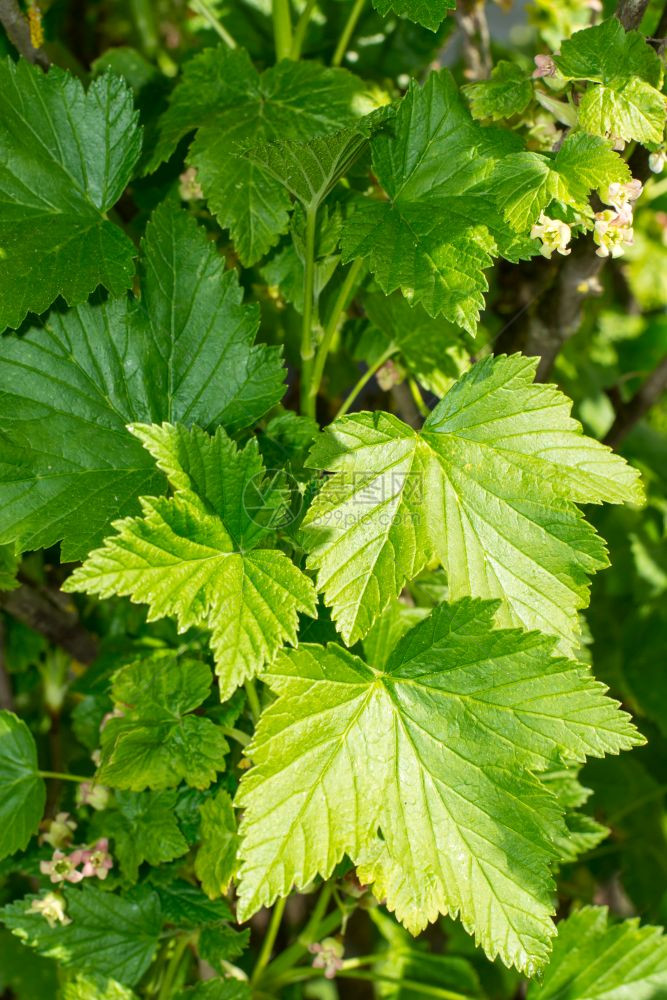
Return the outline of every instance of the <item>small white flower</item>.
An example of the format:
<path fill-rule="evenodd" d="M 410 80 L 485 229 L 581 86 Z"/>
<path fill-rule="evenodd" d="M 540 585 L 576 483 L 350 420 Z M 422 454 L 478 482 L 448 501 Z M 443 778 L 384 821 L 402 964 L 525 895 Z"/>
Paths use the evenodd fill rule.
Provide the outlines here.
<path fill-rule="evenodd" d="M 623 256 L 626 246 L 632 245 L 633 241 L 632 216 L 629 221 L 622 215 L 609 209 L 596 214 L 593 238 L 598 247 L 596 251 L 597 256 L 617 258 Z"/>
<path fill-rule="evenodd" d="M 78 785 L 76 796 L 77 804 L 82 805 L 88 805 L 97 810 L 103 810 L 107 807 L 110 797 L 110 793 L 108 788 L 102 785 L 97 784 L 92 782 L 83 782 Z"/>
<path fill-rule="evenodd" d="M 50 927 L 55 927 L 57 924 L 66 925 L 71 923 L 71 919 L 65 914 L 65 903 L 63 897 L 56 893 L 51 892 L 41 898 L 33 900 L 28 910 L 29 913 L 34 913 L 41 914 L 47 921 Z"/>
<path fill-rule="evenodd" d="M 648 159 L 650 170 L 654 173 L 661 173 L 664 169 L 667 159 L 667 152 L 664 148 L 650 154 Z"/>
<path fill-rule="evenodd" d="M 611 183 L 606 190 L 601 195 L 604 202 L 616 209 L 617 213 L 623 214 L 626 219 L 631 217 L 632 210 L 631 203 L 636 201 L 641 195 L 643 190 L 643 186 L 639 180 L 634 178 L 624 184 L 617 182 Z"/>
<path fill-rule="evenodd" d="M 76 830 L 77 825 L 67 812 L 60 812 L 56 816 L 48 825 L 46 832 L 41 835 L 40 842 L 49 844 L 53 848 L 61 848 L 69 844 L 72 839 L 72 833 Z"/>
<path fill-rule="evenodd" d="M 541 240 L 540 253 L 549 260 L 555 250 L 562 255 L 567 255 L 572 252 L 568 247 L 571 237 L 571 230 L 569 226 L 560 220 L 551 218 L 542 212 L 537 223 L 532 226 L 530 234 L 531 238 Z"/>

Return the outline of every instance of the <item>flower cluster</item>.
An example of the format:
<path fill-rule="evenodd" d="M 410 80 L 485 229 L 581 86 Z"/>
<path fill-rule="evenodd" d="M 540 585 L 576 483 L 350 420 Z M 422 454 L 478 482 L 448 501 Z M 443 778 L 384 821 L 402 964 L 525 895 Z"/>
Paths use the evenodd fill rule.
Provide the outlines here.
<path fill-rule="evenodd" d="M 572 252 L 568 247 L 571 237 L 571 230 L 569 226 L 560 220 L 551 218 L 543 211 L 540 216 L 538 222 L 532 226 L 530 233 L 531 239 L 541 239 L 540 253 L 549 260 L 554 250 L 563 255 L 568 255 Z"/>
<path fill-rule="evenodd" d="M 63 882 L 77 883 L 87 877 L 96 877 L 101 880 L 106 879 L 109 871 L 113 866 L 113 860 L 108 850 L 108 839 L 104 838 L 97 841 L 93 847 L 88 849 L 77 849 L 67 855 L 59 849 L 55 850 L 50 861 L 40 861 L 40 873 L 49 876 L 51 882 L 55 884 Z"/>
<path fill-rule="evenodd" d="M 312 963 L 313 968 L 323 969 L 325 978 L 329 979 L 333 979 L 338 971 L 343 967 L 343 957 L 344 951 L 342 943 L 338 939 L 329 937 L 324 939 L 321 943 L 310 944 L 309 949 L 310 953 L 316 955 Z"/>
<path fill-rule="evenodd" d="M 606 191 L 602 193 L 602 200 L 612 208 L 596 213 L 593 237 L 598 247 L 596 254 L 601 257 L 619 257 L 623 255 L 626 247 L 632 245 L 634 237 L 633 228 L 633 204 L 641 195 L 643 188 L 639 180 L 634 179 L 624 184 L 616 182 L 609 185 Z"/>

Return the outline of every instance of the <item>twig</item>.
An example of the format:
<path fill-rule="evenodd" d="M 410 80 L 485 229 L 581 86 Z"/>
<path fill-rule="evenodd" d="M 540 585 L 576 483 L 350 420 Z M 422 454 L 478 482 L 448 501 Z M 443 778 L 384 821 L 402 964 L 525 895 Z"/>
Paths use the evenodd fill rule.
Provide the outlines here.
<path fill-rule="evenodd" d="M 667 356 L 646 379 L 634 396 L 627 402 L 618 404 L 616 411 L 616 416 L 611 428 L 605 438 L 604 443 L 612 447 L 616 448 L 634 427 L 667 390 Z"/>
<path fill-rule="evenodd" d="M 566 342 L 580 327 L 585 300 L 597 291 L 598 277 L 605 259 L 596 256 L 594 248 L 588 240 L 581 240 L 574 245 L 571 255 L 552 261 L 549 266 L 543 261 L 537 261 L 533 267 L 534 285 L 544 281 L 546 267 L 551 267 L 552 279 L 547 283 L 544 295 L 536 296 L 532 308 L 528 308 L 498 337 L 495 347 L 495 353 L 511 353 L 518 351 L 541 358 L 537 372 L 537 379 L 543 381 L 548 378 L 558 354 Z"/>
<path fill-rule="evenodd" d="M 89 664 L 96 658 L 98 651 L 98 639 L 79 623 L 76 613 L 60 606 L 46 588 L 35 589 L 25 584 L 16 589 L 0 594 L 0 606 L 10 615 L 46 637 L 51 642 L 61 647 L 80 663 Z"/>
<path fill-rule="evenodd" d="M 487 78 L 491 72 L 492 64 L 490 45 L 490 36 L 486 18 L 484 0 L 463 0 L 456 7 L 456 16 L 463 38 L 463 53 L 466 66 L 465 75 L 468 80 L 475 81 Z"/>
<path fill-rule="evenodd" d="M 14 700 L 11 682 L 6 664 L 5 649 L 5 631 L 4 624 L 0 618 L 0 709 L 13 711 L 14 707 Z"/>
<path fill-rule="evenodd" d="M 648 6 L 649 0 L 619 0 L 616 12 L 616 16 L 626 31 L 632 30 L 638 27 Z"/>
<path fill-rule="evenodd" d="M 29 23 L 20 9 L 17 0 L 0 0 L 0 20 L 9 39 L 20 54 L 31 63 L 36 64 L 45 69 L 49 67 L 49 59 L 41 48 L 35 48 L 32 43 Z"/>

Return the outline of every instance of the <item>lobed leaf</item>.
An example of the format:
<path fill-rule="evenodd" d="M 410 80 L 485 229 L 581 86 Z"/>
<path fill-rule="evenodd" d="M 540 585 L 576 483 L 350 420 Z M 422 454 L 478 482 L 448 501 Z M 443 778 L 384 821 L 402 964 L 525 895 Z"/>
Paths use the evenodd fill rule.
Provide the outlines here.
<path fill-rule="evenodd" d="M 492 629 L 497 603 L 467 599 L 438 606 L 430 616 L 403 636 L 381 671 L 339 646 L 301 645 L 298 650 L 282 654 L 266 675 L 277 700 L 265 710 L 248 751 L 255 767 L 243 777 L 235 803 L 242 809 L 239 887 L 241 920 L 295 887 L 301 888 L 319 874 L 326 879 L 345 853 L 356 863 L 359 876 L 414 935 L 443 912 L 458 916 L 488 954 L 531 974 L 546 961 L 553 933 L 550 864 L 557 856 L 554 839 L 565 834 L 562 806 L 539 780 L 539 773 L 566 756 L 576 761 L 629 747 L 640 739 L 628 719 L 583 666 L 551 655 L 554 641 L 540 634 Z"/>

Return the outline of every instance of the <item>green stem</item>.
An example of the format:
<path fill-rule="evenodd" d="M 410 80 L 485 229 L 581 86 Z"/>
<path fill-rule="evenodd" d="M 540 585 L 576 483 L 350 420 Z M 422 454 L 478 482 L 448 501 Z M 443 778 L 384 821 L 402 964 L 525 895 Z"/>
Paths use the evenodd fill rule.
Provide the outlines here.
<path fill-rule="evenodd" d="M 344 963 L 343 968 L 336 972 L 335 978 L 360 980 L 371 982 L 384 982 L 398 986 L 415 993 L 443 1000 L 471 1000 L 470 996 L 443 988 L 409 979 L 400 979 L 375 972 L 366 972 L 356 971 L 354 967 Z M 280 983 L 289 984 L 322 977 L 325 970 L 308 967 L 293 970 L 293 971 L 282 979 Z M 371 956 L 379 961 L 383 956 Z"/>
<path fill-rule="evenodd" d="M 272 11 L 274 34 L 276 61 L 290 58 L 292 46 L 292 29 L 289 0 L 273 0 L 272 5 Z"/>
<path fill-rule="evenodd" d="M 291 58 L 294 60 L 300 60 L 303 44 L 310 19 L 317 3 L 317 0 L 307 0 L 306 4 L 297 22 L 294 32 L 291 49 Z"/>
<path fill-rule="evenodd" d="M 336 67 L 340 66 L 347 51 L 349 43 L 357 25 L 359 19 L 364 8 L 366 0 L 355 0 L 354 4 L 343 29 L 332 60 L 332 66 Z"/>
<path fill-rule="evenodd" d="M 309 921 L 305 928 L 296 941 L 277 957 L 266 969 L 262 979 L 265 985 L 272 984 L 298 962 L 308 950 L 308 946 L 317 940 L 328 936 L 339 927 L 343 919 L 343 915 L 340 909 L 336 909 L 325 917 L 324 914 L 328 905 L 333 888 L 329 882 L 323 888 Z"/>
<path fill-rule="evenodd" d="M 426 418 L 429 416 L 430 412 L 424 400 L 418 384 L 414 378 L 410 377 L 408 381 L 409 386 L 412 397 L 419 412 L 422 417 Z"/>
<path fill-rule="evenodd" d="M 37 773 L 40 777 L 58 780 L 70 781 L 78 783 L 93 782 L 95 777 L 91 776 L 83 776 L 46 770 L 38 770 Z"/>
<path fill-rule="evenodd" d="M 166 967 L 164 976 L 157 996 L 157 1000 L 170 1000 L 174 995 L 177 984 L 177 980 L 184 954 L 191 940 L 191 936 L 186 934 L 176 939 L 171 956 Z"/>
<path fill-rule="evenodd" d="M 306 213 L 305 263 L 304 282 L 304 294 L 301 343 L 301 413 L 308 413 L 311 405 L 311 384 L 313 367 L 314 351 L 312 332 L 314 296 L 315 250 L 317 208 L 308 208 Z"/>
<path fill-rule="evenodd" d="M 210 8 L 206 0 L 190 0 L 190 6 L 207 21 L 210 26 L 228 46 L 229 48 L 233 49 L 237 47 L 237 42 L 221 21 Z"/>
<path fill-rule="evenodd" d="M 251 980 L 251 984 L 255 983 L 261 975 L 262 971 L 269 962 L 271 957 L 286 905 L 287 897 L 283 897 L 278 899 L 273 908 L 269 925 L 262 944 L 261 950 L 252 974 Z"/>
<path fill-rule="evenodd" d="M 254 722 L 257 722 L 261 714 L 261 707 L 258 695 L 253 680 L 249 679 L 244 684 L 245 689 L 252 717 Z"/>
<path fill-rule="evenodd" d="M 251 739 L 250 735 L 232 726 L 223 726 L 223 733 L 236 741 L 243 747 L 247 746 Z"/>
<path fill-rule="evenodd" d="M 358 259 L 350 267 L 336 299 L 324 330 L 324 334 L 316 355 L 310 383 L 309 396 L 307 410 L 308 415 L 315 416 L 315 403 L 321 384 L 327 357 L 341 318 L 353 289 L 358 280 L 359 274 L 363 267 L 363 259 Z"/>
<path fill-rule="evenodd" d="M 336 418 L 343 416 L 347 412 L 354 401 L 363 388 L 390 357 L 397 352 L 398 348 L 396 345 L 391 345 L 367 370 L 359 379 L 345 400 L 336 414 Z"/>

